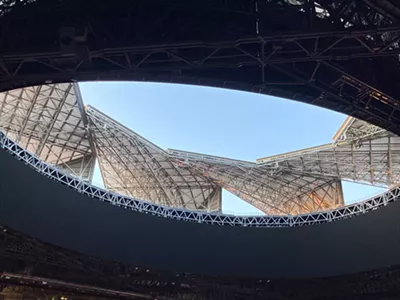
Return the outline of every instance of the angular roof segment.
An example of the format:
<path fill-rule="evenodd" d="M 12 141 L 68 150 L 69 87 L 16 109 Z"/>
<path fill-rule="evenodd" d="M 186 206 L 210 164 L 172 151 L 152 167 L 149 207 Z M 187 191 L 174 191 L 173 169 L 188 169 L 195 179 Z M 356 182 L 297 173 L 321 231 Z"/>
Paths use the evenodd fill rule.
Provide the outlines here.
<path fill-rule="evenodd" d="M 370 137 L 375 136 L 380 133 L 388 133 L 387 131 L 377 126 L 373 125 L 361 120 L 351 117 L 347 117 L 346 119 L 334 136 L 332 140 L 336 143 L 347 141 L 348 142 L 354 140 L 360 139 L 364 139 Z"/>
<path fill-rule="evenodd" d="M 31 87 L 0 93 L 0 129 L 9 137 L 44 161 L 57 166 L 85 180 L 91 180 L 96 159 L 99 164 L 105 187 L 116 192 L 162 205 L 211 212 L 220 212 L 222 188 L 227 190 L 266 213 L 273 215 L 300 214 L 332 209 L 344 205 L 341 179 L 388 187 L 400 185 L 400 137 L 360 120 L 348 117 L 335 136 L 333 143 L 259 159 L 255 162 L 251 162 L 176 150 L 164 150 L 91 106 L 85 108 L 77 84 L 66 83 Z"/>
<path fill-rule="evenodd" d="M 400 137 L 378 127 L 354 118 L 347 118 L 345 122 L 334 136 L 334 143 L 292 152 L 271 157 L 262 158 L 257 160 L 259 164 L 267 166 L 279 166 L 281 169 L 294 172 L 302 172 L 319 176 L 329 176 L 339 178 L 344 180 L 365 183 L 371 185 L 386 187 L 392 187 L 400 184 Z"/>
<path fill-rule="evenodd" d="M 0 94 L 0 129 L 21 146 L 38 156 L 44 161 L 58 166 L 75 175 L 85 180 L 91 180 L 95 160 L 86 134 L 86 130 L 82 120 L 82 112 L 80 108 L 80 103 L 79 91 L 76 84 L 69 83 L 27 87 Z"/>
<path fill-rule="evenodd" d="M 330 177 L 318 176 L 301 172 L 294 172 L 283 170 L 278 167 L 264 166 L 255 163 L 177 150 L 169 150 L 169 155 L 179 162 L 189 167 L 197 172 L 197 173 L 210 178 L 217 184 L 264 212 L 264 213 L 277 215 L 288 214 L 299 214 L 335 208 L 344 204 L 341 183 L 339 179 L 335 177 Z"/>
<path fill-rule="evenodd" d="M 91 134 L 94 140 L 99 164 L 105 187 L 113 191 L 159 204 L 196 210 L 210 211 L 221 211 L 221 188 L 204 176 L 199 175 L 185 166 L 173 163 L 165 151 L 91 106 L 87 106 L 86 111 L 88 117 Z"/>

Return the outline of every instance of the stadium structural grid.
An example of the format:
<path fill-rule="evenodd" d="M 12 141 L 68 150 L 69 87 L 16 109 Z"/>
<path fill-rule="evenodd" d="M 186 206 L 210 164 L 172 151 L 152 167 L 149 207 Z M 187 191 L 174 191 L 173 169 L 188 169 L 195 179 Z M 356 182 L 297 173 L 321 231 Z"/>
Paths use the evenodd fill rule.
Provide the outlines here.
<path fill-rule="evenodd" d="M 28 87 L 21 89 L 9 91 L 0 94 L 0 129 L 19 144 L 45 161 L 63 168 L 85 180 L 90 180 L 93 175 L 94 164 L 95 160 L 92 151 L 90 140 L 86 138 L 87 133 L 84 123 L 84 119 L 76 91 L 72 84 L 57 84 Z"/>
<path fill-rule="evenodd" d="M 89 137 L 94 145 L 104 184 L 106 188 L 126 195 L 150 201 L 154 203 L 195 210 L 212 211 L 221 211 L 221 188 L 209 179 L 201 174 L 197 174 L 189 168 L 182 168 L 171 161 L 167 152 L 94 108 L 88 105 L 85 111 L 88 121 Z"/>
<path fill-rule="evenodd" d="M 348 118 L 340 129 L 332 144 L 297 151 L 261 159 L 256 162 L 242 161 L 202 154 L 162 149 L 93 107 L 85 105 L 77 83 L 62 83 L 23 88 L 0 93 L 0 127 L 7 136 L 45 162 L 61 168 L 83 180 L 90 182 L 97 159 L 105 187 L 114 192 L 162 205 L 209 212 L 221 210 L 221 192 L 223 188 L 270 215 L 294 215 L 333 209 L 344 206 L 341 180 L 348 180 L 390 188 L 399 184 L 400 153 L 399 137 L 381 128 L 353 118 Z"/>
<path fill-rule="evenodd" d="M 263 188 L 257 185 L 257 178 L 264 179 L 263 174 L 271 174 L 279 178 L 292 174 L 296 174 L 304 178 L 321 177 L 326 179 L 331 178 L 333 184 L 335 179 L 350 181 L 385 187 L 393 187 L 399 185 L 399 178 L 400 138 L 395 135 L 378 127 L 353 118 L 348 118 L 344 123 L 334 138 L 333 143 L 265 158 L 258 159 L 256 163 L 240 161 L 207 155 L 176 150 L 169 150 L 170 155 L 178 159 L 181 163 L 207 174 L 231 192 L 245 199 L 252 198 L 257 200 L 259 191 Z M 308 199 L 325 199 L 309 192 L 306 194 Z M 287 195 L 294 201 L 295 191 L 290 191 Z M 320 193 L 325 190 L 322 186 L 318 191 Z M 280 195 L 281 201 L 287 201 Z M 332 195 L 329 199 L 336 199 Z M 339 185 L 336 190 L 341 190 Z M 279 204 L 279 199 L 274 202 Z M 248 178 L 256 178 L 252 181 Z M 297 182 L 292 181 L 289 185 Z"/>
<path fill-rule="evenodd" d="M 176 176 L 180 174 L 191 173 L 194 180 L 184 182 L 189 188 L 193 198 L 207 199 L 208 194 L 203 187 L 200 194 L 197 188 L 205 185 L 200 180 L 206 183 L 205 187 L 214 186 L 214 189 L 219 189 L 217 201 L 206 201 L 210 203 L 218 203 L 211 206 L 216 210 L 221 210 L 221 187 L 229 188 L 233 183 L 225 184 L 223 179 L 213 177 L 209 172 L 197 170 L 178 161 L 167 152 L 146 140 L 92 107 L 88 106 L 86 111 L 90 124 L 91 135 L 98 153 L 105 150 L 105 154 L 99 155 L 100 167 L 108 176 L 103 176 L 107 188 L 114 190 L 146 200 L 152 200 L 152 193 L 165 182 L 161 195 L 161 199 L 166 198 L 166 192 L 172 195 L 177 194 L 169 192 L 175 188 L 171 183 L 177 182 Z M 310 176 L 306 174 L 294 174 L 290 172 L 273 174 L 253 168 L 252 172 L 238 175 L 228 171 L 227 173 L 235 177 L 237 182 L 243 187 L 236 189 L 247 193 L 238 193 L 241 198 L 258 207 L 266 213 L 273 214 L 284 214 L 315 211 L 339 206 L 344 203 L 339 179 Z M 145 180 L 138 187 L 145 186 L 147 194 L 136 193 L 137 184 L 131 183 L 132 179 Z M 137 173 L 137 166 L 127 165 L 136 159 L 139 163 L 139 170 L 144 170 L 150 173 L 151 177 Z M 154 185 L 149 184 L 152 178 L 159 178 Z M 251 185 L 254 192 L 248 190 L 246 184 Z M 253 198 L 245 196 L 253 194 L 258 196 Z M 279 203 L 282 197 L 286 202 Z M 187 205 L 181 205 L 186 208 L 192 208 Z M 122 184 L 125 189 L 118 189 Z M 131 172 L 124 177 L 126 171 Z M 156 202 L 164 204 L 161 200 Z M 110 173 L 110 168 L 115 171 Z M 155 161 L 158 165 L 152 165 Z"/>
<path fill-rule="evenodd" d="M 400 134 L 399 87 L 399 5 L 393 0 L 325 0 L 315 1 L 291 0 L 241 1 L 237 0 L 219 1 L 173 1 L 121 0 L 110 3 L 95 1 L 2 0 L 0 6 L 0 90 L 7 91 L 16 88 L 52 83 L 94 80 L 135 80 L 193 84 L 236 89 L 293 99 L 342 112 L 373 124 L 396 134 Z M 223 281 L 211 280 L 214 284 L 200 284 L 193 288 L 191 295 L 180 293 L 169 286 L 169 292 L 161 295 L 178 299 L 192 299 L 194 295 L 203 299 L 252 298 L 285 299 L 318 298 L 387 299 L 398 296 L 398 271 L 385 270 L 335 279 L 331 278 L 299 283 L 286 282 L 282 285 L 262 283 L 247 285 L 245 280 L 239 280 L 230 285 Z M 383 152 L 388 162 L 382 164 L 380 170 L 364 169 L 359 176 L 345 167 L 335 171 L 350 179 L 392 186 L 394 170 L 390 162 L 394 155 L 389 149 L 393 139 L 389 136 Z M 316 151 L 305 151 L 305 158 L 310 164 L 305 171 L 321 173 L 321 167 L 316 167 L 316 156 L 324 156 L 321 148 Z M 288 160 L 282 159 L 281 168 L 303 168 L 303 153 L 298 152 L 294 156 L 288 155 Z M 16 265 L 28 260 L 29 237 L 24 236 L 18 252 L 21 258 Z M 86 182 L 65 174 L 63 170 L 57 170 L 74 186 L 91 186 Z M 398 191 L 395 187 L 389 191 L 388 197 L 382 195 L 380 207 L 397 198 L 397 194 L 390 196 L 391 191 Z M 32 280 L 20 274 L 8 277 L 18 284 Z M 132 199 L 98 189 L 99 195 L 116 195 L 113 200 Z M 28 153 L 32 162 L 39 159 L 14 144 L 15 153 Z M 364 156 L 366 164 L 379 162 L 381 157 Z M 357 208 L 360 214 L 370 208 L 362 203 Z M 9 246 L 7 230 L 4 228 L 1 234 Z M 357 147 L 353 145 L 343 149 L 352 154 Z M 270 162 L 268 157 L 257 162 L 266 165 Z M 322 170 L 334 173 L 328 163 Z M 68 281 L 77 281 L 80 275 L 76 273 Z M 362 148 L 367 152 L 372 143 L 368 142 Z M 152 285 L 145 298 L 155 293 Z M 84 159 L 80 158 L 79 166 L 86 165 Z M 172 211 L 186 212 L 186 210 L 168 208 Z M 208 215 L 197 211 L 193 216 Z M 62 274 L 53 270 L 47 275 Z M 346 207 L 334 211 L 345 211 Z M 389 171 L 384 176 L 384 168 Z"/>
<path fill-rule="evenodd" d="M 0 146 L 36 170 L 43 175 L 72 188 L 78 192 L 111 204 L 137 211 L 162 217 L 191 222 L 220 225 L 252 227 L 288 227 L 310 225 L 325 223 L 347 218 L 367 213 L 394 201 L 398 198 L 400 191 L 399 187 L 394 188 L 385 193 L 364 201 L 333 210 L 315 213 L 291 216 L 287 215 L 283 216 L 240 216 L 226 215 L 218 213 L 214 214 L 188 210 L 159 205 L 122 195 L 103 189 L 96 187 L 44 162 L 8 138 L 2 133 L 0 133 Z"/>
<path fill-rule="evenodd" d="M 110 298 L 157 299 L 167 296 L 171 299 L 186 299 L 195 295 L 201 299 L 242 299 L 243 295 L 257 299 L 316 299 L 329 296 L 332 300 L 347 297 L 354 299 L 386 299 L 397 296 L 400 282 L 400 271 L 394 266 L 372 271 L 326 278 L 294 279 L 286 278 L 248 278 L 203 276 L 187 273 L 173 273 L 140 265 L 129 265 L 88 256 L 44 243 L 6 227 L 2 226 L 0 231 L 1 257 L 7 258 L 0 260 L 2 269 L 8 271 L 0 275 L 1 286 L 6 287 L 2 294 L 10 293 L 22 297 L 22 294 L 55 293 L 69 296 L 73 299 L 78 296 L 94 296 Z M 14 158 L 6 158 L 2 152 L 2 160 L 20 160 L 17 164 L 27 164 L 21 168 L 32 168 L 41 174 L 55 180 L 55 185 L 66 186 L 81 194 L 96 198 L 85 200 L 81 198 L 75 203 L 87 202 L 92 207 L 97 206 L 92 200 L 101 203 L 102 197 L 113 193 L 93 187 L 95 194 L 90 194 L 86 188 L 89 184 L 45 163 L 1 134 L 1 148 Z M 398 207 L 398 203 L 388 204 L 398 199 L 399 193 L 398 187 L 386 195 L 388 201 L 382 201 L 380 207 L 371 207 L 366 203 L 359 205 L 370 212 L 364 216 L 375 215 L 375 219 L 381 211 L 392 212 L 391 205 Z M 25 212 L 32 212 L 30 200 L 17 203 L 15 198 L 2 199 L 2 207 L 9 212 L 1 213 L 3 221 L 14 222 L 17 211 L 13 211 L 9 204 L 16 208 L 27 205 Z M 38 230 L 43 218 L 42 211 L 47 204 L 39 204 L 44 198 L 38 197 L 38 225 L 29 221 L 25 224 L 40 235 L 47 231 Z M 140 214 L 145 213 L 165 218 L 166 214 L 158 214 L 148 206 L 137 207 Z M 61 201 L 67 200 L 61 207 L 60 212 L 71 213 L 64 210 L 63 205 L 69 205 L 70 195 Z M 371 220 L 364 218 L 364 225 L 379 227 L 381 224 L 370 224 Z M 246 231 L 229 238 L 236 240 L 241 237 L 245 239 Z M 57 206 L 49 193 L 46 203 Z M 28 289 L 24 293 L 19 290 L 13 292 L 10 286 L 16 286 L 22 289 Z M 65 219 L 72 223 L 85 221 L 79 219 L 73 220 L 68 215 Z M 237 224 L 216 222 L 211 224 L 244 226 Z M 367 229 L 356 222 L 352 228 Z M 122 208 L 114 207 L 114 212 L 118 211 L 130 213 Z M 325 225 L 315 225 L 298 228 L 314 228 Z M 389 227 L 393 222 L 383 216 Z M 361 215 L 348 220 L 360 221 Z M 28 214 L 17 218 L 24 219 L 32 217 Z M 8 197 L 13 195 L 15 190 L 11 187 Z M 391 244 L 396 242 L 379 235 Z M 264 230 L 283 230 L 278 228 L 264 228 Z M 340 224 L 344 220 L 331 223 L 331 225 Z M 69 232 L 68 227 L 64 226 L 62 231 Z M 206 224 L 193 224 L 205 228 Z M 185 220 L 199 223 L 197 219 Z M 44 223 L 52 223 L 53 217 Z M 246 228 L 260 232 L 257 228 Z M 164 208 L 171 211 L 178 210 L 171 208 Z M 84 215 L 93 214 L 87 210 Z M 60 238 L 70 240 L 71 236 Z M 325 227 L 331 234 L 335 232 Z M 278 234 L 288 234 L 287 230 Z M 94 219 L 99 217 L 95 211 Z M 121 241 L 127 239 L 124 234 Z M 389 246 L 386 250 L 393 252 Z M 322 254 L 322 260 L 327 258 Z M 313 270 L 320 270 L 324 268 L 317 268 Z"/>
<path fill-rule="evenodd" d="M 191 1 L 190 5 L 185 0 L 156 2 L 145 0 L 131 1 L 121 0 L 111 5 L 92 0 L 83 2 L 78 0 L 53 2 L 45 0 L 3 0 L 0 4 L 0 25 L 2 42 L 0 46 L 0 89 L 4 91 L 19 87 L 61 82 L 95 80 L 130 80 L 181 83 L 230 88 L 288 98 L 338 111 L 372 123 L 400 135 L 400 115 L 398 102 L 400 87 L 396 84 L 399 80 L 399 7 L 390 0 L 324 0 L 320 1 L 296 0 L 235 0 Z"/>

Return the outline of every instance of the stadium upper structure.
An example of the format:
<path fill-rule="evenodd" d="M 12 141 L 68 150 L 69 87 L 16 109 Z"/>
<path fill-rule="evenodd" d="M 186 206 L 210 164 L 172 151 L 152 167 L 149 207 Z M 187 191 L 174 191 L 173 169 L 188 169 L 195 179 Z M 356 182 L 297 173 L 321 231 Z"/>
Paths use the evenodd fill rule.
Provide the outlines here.
<path fill-rule="evenodd" d="M 265 213 L 272 215 L 301 214 L 337 208 L 344 205 L 341 181 L 345 180 L 386 187 L 397 186 L 400 181 L 400 137 L 368 123 L 349 117 L 341 127 L 330 144 L 259 159 L 255 162 L 243 161 L 190 152 L 162 149 L 93 107 L 84 105 L 77 83 L 65 83 L 29 87 L 0 93 L 0 129 L 21 146 L 38 156 L 42 160 L 86 181 L 91 182 L 96 160 L 99 166 L 105 187 L 109 190 L 162 205 L 211 212 L 221 212 L 222 189 L 229 191 Z"/>

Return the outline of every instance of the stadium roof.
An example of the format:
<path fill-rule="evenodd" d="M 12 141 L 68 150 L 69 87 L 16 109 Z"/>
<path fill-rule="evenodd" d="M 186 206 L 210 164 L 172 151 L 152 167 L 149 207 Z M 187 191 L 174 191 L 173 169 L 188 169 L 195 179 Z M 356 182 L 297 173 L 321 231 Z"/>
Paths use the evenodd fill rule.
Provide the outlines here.
<path fill-rule="evenodd" d="M 86 112 L 89 119 L 90 129 L 96 148 L 98 161 L 105 186 L 110 190 L 141 199 L 145 199 L 159 204 L 176 207 L 182 207 L 195 210 L 217 211 L 221 209 L 221 188 L 206 177 L 197 174 L 189 168 L 175 164 L 164 150 L 92 107 L 88 105 Z"/>
<path fill-rule="evenodd" d="M 363 121 L 352 118 L 347 118 L 334 137 L 334 142 L 329 144 L 270 157 L 262 158 L 257 160 L 258 164 L 269 166 L 279 166 L 280 169 L 296 172 L 302 172 L 318 176 L 330 176 L 349 181 L 364 183 L 377 186 L 388 187 L 397 186 L 400 182 L 399 172 L 400 170 L 400 137 L 380 128 Z"/>
<path fill-rule="evenodd" d="M 48 163 L 55 165 L 87 181 L 91 180 L 96 159 L 99 165 L 105 187 L 110 190 L 136 198 L 167 206 L 212 212 L 221 210 L 221 190 L 225 189 L 268 214 L 293 215 L 337 208 L 344 205 L 341 181 L 347 180 L 388 187 L 398 185 L 400 165 L 400 138 L 386 131 L 362 121 L 352 118 L 347 119 L 334 137 L 334 143 L 259 159 L 255 162 L 243 161 L 184 151 L 162 149 L 93 107 L 84 107 L 78 84 L 66 83 L 29 87 L 0 94 L 0 128 L 13 140 Z"/>
<path fill-rule="evenodd" d="M 0 94 L 0 129 L 21 146 L 51 164 L 56 165 L 85 180 L 91 180 L 95 161 L 93 155 L 82 118 L 81 99 L 78 94 L 77 86 L 71 83 L 36 86 L 13 90 Z"/>
<path fill-rule="evenodd" d="M 375 136 L 380 133 L 384 134 L 388 133 L 384 129 L 368 123 L 364 121 L 359 120 L 352 117 L 347 117 L 346 119 L 334 136 L 333 139 L 335 143 L 343 142 L 347 141 L 348 142 L 354 140 L 360 139 L 364 139 L 370 137 Z"/>
<path fill-rule="evenodd" d="M 254 163 L 176 150 L 169 150 L 170 156 L 201 174 L 210 178 L 220 186 L 251 204 L 255 207 L 268 214 L 299 214 L 314 211 L 319 211 L 338 207 L 344 204 L 340 180 L 338 178 L 309 175 L 302 172 L 292 172 L 269 166 L 264 166 Z"/>

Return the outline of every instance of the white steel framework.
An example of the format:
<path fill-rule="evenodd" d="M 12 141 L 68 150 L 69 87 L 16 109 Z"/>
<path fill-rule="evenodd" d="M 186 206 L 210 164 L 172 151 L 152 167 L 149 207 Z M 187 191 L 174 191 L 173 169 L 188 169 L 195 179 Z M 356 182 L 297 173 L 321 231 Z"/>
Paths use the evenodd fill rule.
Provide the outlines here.
<path fill-rule="evenodd" d="M 373 211 L 400 199 L 400 188 L 396 187 L 383 194 L 355 204 L 328 211 L 294 216 L 235 216 L 216 213 L 208 213 L 167 207 L 114 193 L 94 186 L 60 170 L 51 165 L 44 162 L 37 157 L 8 138 L 7 136 L 0 132 L 0 150 L 9 152 L 13 156 L 33 168 L 41 174 L 59 183 L 67 186 L 78 192 L 99 200 L 107 202 L 114 205 L 152 215 L 184 221 L 225 226 L 260 227 L 288 227 L 312 225 L 331 222 L 352 217 Z"/>
<path fill-rule="evenodd" d="M 204 211 L 219 211 L 221 207 L 221 188 L 204 176 L 196 174 L 189 168 L 172 163 L 168 155 L 165 151 L 109 117 L 92 107 L 88 106 L 86 112 L 89 122 L 90 131 L 94 141 L 98 160 L 105 187 L 113 191 L 130 196 L 150 201 L 158 204 Z"/>
<path fill-rule="evenodd" d="M 400 137 L 386 131 L 380 128 L 362 121 L 352 118 L 348 118 L 334 137 L 334 143 L 317 147 L 292 152 L 271 157 L 263 158 L 256 161 L 266 168 L 285 170 L 319 176 L 328 176 L 340 178 L 345 180 L 363 183 L 376 186 L 389 187 L 397 186 L 400 182 Z"/>
<path fill-rule="evenodd" d="M 78 84 L 66 83 L 29 87 L 0 94 L 0 130 L 8 137 L 44 161 L 87 182 L 91 180 L 96 159 L 99 165 L 105 187 L 111 191 L 165 206 L 208 212 L 217 212 L 221 210 L 221 189 L 229 191 L 269 215 L 296 215 L 333 209 L 344 206 L 341 180 L 348 180 L 387 187 L 394 187 L 400 184 L 400 137 L 362 121 L 351 118 L 347 119 L 334 137 L 334 143 L 260 159 L 255 162 L 242 161 L 183 151 L 162 149 L 93 107 L 84 107 Z"/>
<path fill-rule="evenodd" d="M 347 142 L 353 141 L 355 140 L 364 139 L 382 134 L 386 135 L 388 132 L 380 127 L 373 125 L 364 121 L 359 120 L 353 117 L 348 117 L 346 119 L 333 137 L 334 143 Z"/>
<path fill-rule="evenodd" d="M 93 155 L 82 119 L 82 112 L 79 106 L 79 98 L 77 94 L 77 86 L 71 83 L 64 83 L 29 87 L 0 93 L 0 129 L 9 137 L 44 161 L 60 167 L 85 180 L 91 180 L 95 161 Z"/>
<path fill-rule="evenodd" d="M 254 163 L 177 150 L 168 150 L 170 157 L 175 159 L 175 163 L 187 166 L 204 176 L 208 177 L 228 191 L 234 194 L 266 213 L 273 215 L 292 215 L 329 209 L 336 208 L 343 205 L 343 195 L 341 187 L 341 182 L 337 177 L 318 176 L 306 174 L 302 172 L 293 172 L 279 169 L 265 168 L 264 166 Z"/>

